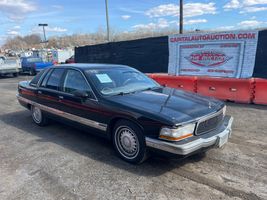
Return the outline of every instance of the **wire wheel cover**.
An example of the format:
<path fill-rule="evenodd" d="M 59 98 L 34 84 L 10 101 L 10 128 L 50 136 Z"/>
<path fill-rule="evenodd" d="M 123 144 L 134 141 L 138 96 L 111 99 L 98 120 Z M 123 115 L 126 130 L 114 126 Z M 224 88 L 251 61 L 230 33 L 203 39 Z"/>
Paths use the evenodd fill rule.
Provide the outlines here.
<path fill-rule="evenodd" d="M 119 127 L 116 131 L 115 135 L 116 139 L 115 137 L 116 146 L 118 147 L 118 151 L 125 157 L 129 159 L 133 159 L 134 158 L 138 155 L 139 151 L 139 142 L 137 137 L 134 131 L 127 127 Z"/>

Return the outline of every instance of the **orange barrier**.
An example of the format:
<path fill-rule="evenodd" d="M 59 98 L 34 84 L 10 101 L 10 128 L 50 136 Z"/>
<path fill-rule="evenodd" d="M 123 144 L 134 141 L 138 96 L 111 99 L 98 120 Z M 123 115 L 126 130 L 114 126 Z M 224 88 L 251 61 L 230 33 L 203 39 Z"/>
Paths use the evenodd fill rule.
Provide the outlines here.
<path fill-rule="evenodd" d="M 253 103 L 258 104 L 260 104 L 267 105 L 267 79 L 265 79 L 255 78 L 255 88 Z"/>
<path fill-rule="evenodd" d="M 173 76 L 165 74 L 148 74 L 148 76 L 156 81 L 160 84 L 165 86 L 168 87 L 185 90 L 187 91 L 196 92 L 197 88 L 196 87 L 197 78 L 194 76 Z"/>
<path fill-rule="evenodd" d="M 160 84 L 169 87 L 173 88 L 186 90 L 192 92 L 196 92 L 203 95 L 208 96 L 215 97 L 215 98 L 227 101 L 227 100 L 232 101 L 239 103 L 251 103 L 267 105 L 267 79 L 254 78 L 246 79 L 224 78 L 205 77 L 187 76 L 175 76 L 164 74 L 146 74 L 151 78 L 158 82 Z"/>
<path fill-rule="evenodd" d="M 251 103 L 253 99 L 254 87 L 254 78 L 248 79 L 244 79 L 224 78 L 220 78 L 202 77 L 198 77 L 197 82 L 197 93 L 207 96 L 211 96 L 222 100 L 227 100 L 242 103 Z"/>

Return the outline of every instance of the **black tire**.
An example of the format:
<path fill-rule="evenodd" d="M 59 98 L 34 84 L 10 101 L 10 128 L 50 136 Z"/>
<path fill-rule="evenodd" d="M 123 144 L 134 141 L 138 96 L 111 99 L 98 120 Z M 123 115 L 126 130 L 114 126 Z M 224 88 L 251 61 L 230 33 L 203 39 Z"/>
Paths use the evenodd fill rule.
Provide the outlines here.
<path fill-rule="evenodd" d="M 18 73 L 16 72 L 17 73 L 13 73 L 13 77 L 18 77 Z"/>
<path fill-rule="evenodd" d="M 32 105 L 31 108 L 32 118 L 35 124 L 37 124 L 39 126 L 44 126 L 48 124 L 48 120 L 44 115 L 42 111 L 43 110 L 41 110 L 37 107 Z"/>
<path fill-rule="evenodd" d="M 36 75 L 36 71 L 33 69 L 32 68 L 29 72 L 29 75 L 34 76 Z"/>
<path fill-rule="evenodd" d="M 143 132 L 139 126 L 134 123 L 131 122 L 126 120 L 119 120 L 116 124 L 113 130 L 112 141 L 113 139 L 113 145 L 117 154 L 124 160 L 130 163 L 137 164 L 139 164 L 146 160 L 148 153 L 146 146 L 145 138 Z"/>

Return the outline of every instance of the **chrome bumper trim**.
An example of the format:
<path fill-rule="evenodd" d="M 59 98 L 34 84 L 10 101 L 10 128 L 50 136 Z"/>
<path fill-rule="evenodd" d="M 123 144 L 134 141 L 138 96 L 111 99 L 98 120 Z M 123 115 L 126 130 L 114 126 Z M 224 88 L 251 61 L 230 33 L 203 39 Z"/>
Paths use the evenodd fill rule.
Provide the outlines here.
<path fill-rule="evenodd" d="M 65 112 L 43 105 L 40 104 L 27 99 L 18 95 L 17 94 L 17 98 L 18 100 L 28 104 L 33 105 L 41 109 L 42 110 L 47 112 L 67 119 L 73 121 L 98 129 L 102 131 L 106 131 L 107 129 L 107 124 L 100 123 L 95 121 L 91 120 L 81 117 Z"/>
<path fill-rule="evenodd" d="M 232 132 L 231 126 L 232 126 L 233 121 L 233 117 L 229 116 L 225 116 L 223 123 L 220 128 L 206 134 L 213 135 L 205 139 L 205 134 L 200 136 L 200 138 L 190 142 L 184 144 L 180 144 L 174 143 L 152 138 L 146 137 L 146 145 L 149 147 L 171 153 L 179 155 L 187 155 L 196 151 L 202 148 L 211 147 L 209 146 L 214 146 L 219 148 L 219 144 L 220 138 L 230 137 Z"/>

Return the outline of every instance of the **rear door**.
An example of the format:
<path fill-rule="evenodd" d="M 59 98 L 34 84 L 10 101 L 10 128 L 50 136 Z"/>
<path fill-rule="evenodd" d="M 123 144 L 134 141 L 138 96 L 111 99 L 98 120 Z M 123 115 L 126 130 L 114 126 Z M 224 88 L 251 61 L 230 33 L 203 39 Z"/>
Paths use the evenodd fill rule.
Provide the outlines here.
<path fill-rule="evenodd" d="M 49 71 L 44 78 L 38 89 L 37 93 L 38 103 L 39 103 L 50 108 L 58 109 L 60 108 L 59 101 L 59 93 L 61 86 L 62 80 L 65 70 L 64 68 L 56 68 L 49 70 Z"/>
<path fill-rule="evenodd" d="M 22 58 L 21 63 L 22 69 L 23 71 L 27 71 L 28 70 L 27 66 L 28 68 L 27 63 L 27 58 Z"/>
<path fill-rule="evenodd" d="M 36 72 L 38 72 L 46 68 L 48 64 L 44 62 L 41 58 L 35 58 L 35 62 L 31 64 L 35 65 L 34 66 Z"/>

